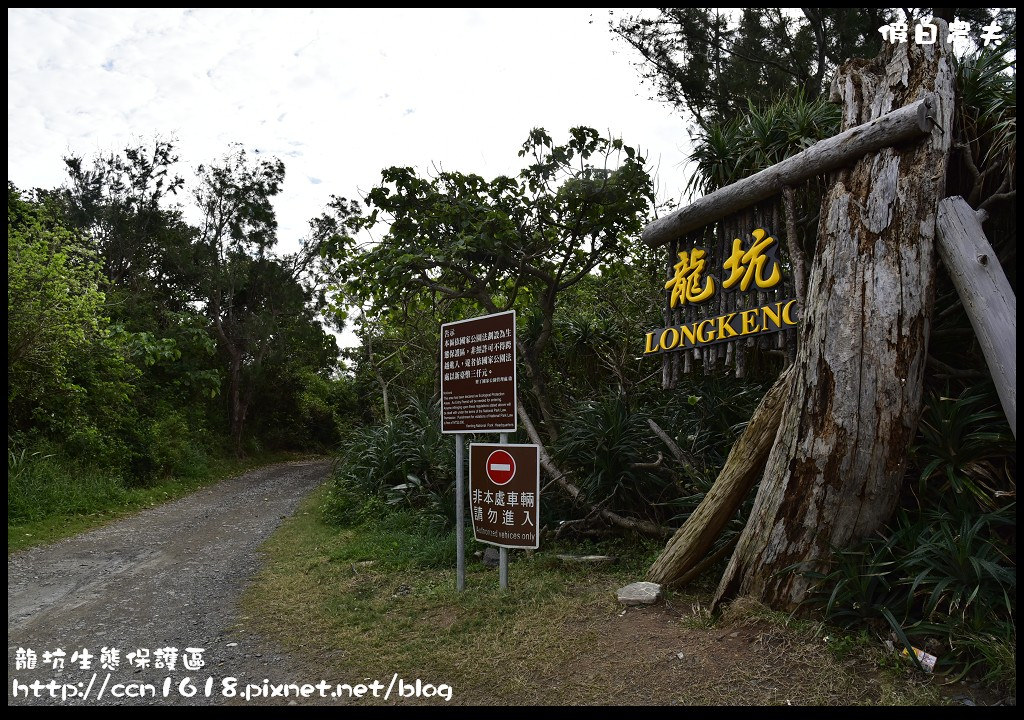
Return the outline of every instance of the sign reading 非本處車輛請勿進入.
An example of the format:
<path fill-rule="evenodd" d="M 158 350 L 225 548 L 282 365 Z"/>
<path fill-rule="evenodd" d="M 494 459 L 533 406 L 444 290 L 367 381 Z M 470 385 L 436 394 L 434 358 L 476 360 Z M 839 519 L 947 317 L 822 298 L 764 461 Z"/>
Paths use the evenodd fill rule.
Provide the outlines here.
<path fill-rule="evenodd" d="M 539 547 L 538 527 L 540 498 L 539 469 L 539 446 L 531 444 L 498 444 L 470 443 L 469 478 L 470 510 L 473 522 L 474 536 L 478 541 L 503 547 L 535 549 Z"/>
<path fill-rule="evenodd" d="M 509 311 L 441 325 L 441 421 L 443 433 L 494 432 L 515 432 L 517 428 L 516 403 L 516 378 L 515 311 Z"/>
<path fill-rule="evenodd" d="M 778 241 L 762 228 L 756 228 L 750 234 L 752 238 L 746 245 L 737 237 L 733 240 L 725 261 L 720 265 L 722 273 L 712 275 L 707 250 L 695 247 L 677 253 L 678 261 L 672 267 L 672 275 L 664 285 L 668 295 L 668 307 L 670 311 L 680 306 L 698 306 L 712 299 L 719 290 L 726 293 L 745 293 L 749 291 L 775 292 L 782 278 L 781 265 L 778 258 Z M 797 325 L 797 300 L 784 297 L 758 306 L 740 309 L 721 315 L 698 317 L 685 322 L 646 332 L 644 356 L 677 350 L 684 350 L 786 330 Z"/>

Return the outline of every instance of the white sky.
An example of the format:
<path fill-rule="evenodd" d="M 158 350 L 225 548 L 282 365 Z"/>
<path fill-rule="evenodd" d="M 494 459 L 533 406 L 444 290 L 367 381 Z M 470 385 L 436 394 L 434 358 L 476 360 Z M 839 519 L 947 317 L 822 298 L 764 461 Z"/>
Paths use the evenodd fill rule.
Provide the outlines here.
<path fill-rule="evenodd" d="M 632 63 L 638 56 L 608 31 L 608 9 L 510 10 L 356 10 L 8 9 L 8 179 L 22 189 L 60 187 L 66 180 L 62 158 L 70 153 L 91 157 L 160 138 L 177 138 L 178 172 L 191 183 L 195 166 L 222 158 L 231 142 L 283 159 L 287 168 L 284 189 L 276 200 L 281 252 L 293 250 L 331 194 L 356 198 L 379 182 L 382 168 L 408 164 L 425 172 L 434 166 L 492 177 L 522 168 L 517 152 L 532 127 L 545 127 L 559 142 L 573 125 L 588 125 L 619 136 L 645 153 L 657 176 L 660 198 L 678 200 L 684 184 L 688 139 L 683 119 L 651 97 Z"/>
<path fill-rule="evenodd" d="M 521 169 L 517 152 L 532 126 L 543 126 L 559 141 L 574 124 L 612 132 L 645 152 L 658 171 L 662 197 L 678 197 L 683 185 L 687 137 L 683 120 L 649 95 L 632 63 L 634 53 L 608 32 L 608 10 L 565 9 L 559 10 L 60 10 L 8 9 L 8 179 L 23 188 L 59 186 L 65 179 L 62 157 L 70 153 L 92 156 L 160 136 L 177 138 L 181 173 L 189 182 L 194 166 L 222 157 L 234 140 L 286 163 L 286 186 L 276 202 L 283 250 L 287 250 L 333 194 L 354 198 L 378 183 L 381 169 L 396 164 L 476 172 L 488 177 Z"/>

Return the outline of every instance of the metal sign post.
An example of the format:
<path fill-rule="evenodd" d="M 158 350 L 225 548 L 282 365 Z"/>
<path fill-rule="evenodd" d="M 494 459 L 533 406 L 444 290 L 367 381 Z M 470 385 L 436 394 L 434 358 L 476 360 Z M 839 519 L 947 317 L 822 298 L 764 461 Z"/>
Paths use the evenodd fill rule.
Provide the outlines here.
<path fill-rule="evenodd" d="M 487 443 L 471 443 L 469 453 L 469 486 L 470 508 L 475 540 L 499 547 L 499 581 L 502 591 L 508 587 L 508 548 L 535 549 L 539 546 L 540 490 L 539 446 L 532 444 L 511 444 L 504 442 L 499 444 Z M 502 434 L 502 441 L 507 440 L 507 435 Z"/>
<path fill-rule="evenodd" d="M 499 587 L 503 590 L 507 590 L 508 582 L 508 549 L 502 546 L 499 550 Z M 508 433 L 500 433 L 499 438 L 500 444 L 504 445 L 508 443 Z"/>
<path fill-rule="evenodd" d="M 457 591 L 462 592 L 465 586 L 465 540 L 464 527 L 465 505 L 464 458 L 464 434 L 458 433 L 455 440 L 456 470 L 456 530 L 457 552 Z"/>
<path fill-rule="evenodd" d="M 508 432 L 515 432 L 517 428 L 515 310 L 441 324 L 441 432 L 456 434 L 456 499 L 457 591 L 463 591 L 465 586 L 465 549 L 464 526 L 466 489 L 464 475 L 464 440 L 466 432 L 499 432 L 505 440 Z M 502 549 L 500 555 L 501 588 L 507 587 L 507 551 Z"/>

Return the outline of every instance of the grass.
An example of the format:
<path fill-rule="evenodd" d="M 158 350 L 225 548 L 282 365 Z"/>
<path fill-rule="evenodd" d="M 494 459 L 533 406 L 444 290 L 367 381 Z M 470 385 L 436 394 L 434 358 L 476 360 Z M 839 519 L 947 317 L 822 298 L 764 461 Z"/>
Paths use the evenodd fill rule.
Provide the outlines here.
<path fill-rule="evenodd" d="M 551 626 L 579 621 L 591 613 L 607 613 L 615 610 L 614 596 L 585 582 L 587 570 L 565 570 L 553 556 L 512 552 L 508 593 L 498 589 L 497 573 L 469 557 L 465 593 L 455 591 L 454 533 L 432 539 L 419 533 L 414 515 L 399 513 L 388 524 L 369 523 L 340 531 L 322 522 L 318 509 L 326 489 L 315 492 L 273 537 L 266 548 L 272 561 L 246 594 L 244 610 L 256 629 L 284 640 L 295 654 L 307 657 L 311 651 L 342 677 L 416 677 L 437 684 L 459 678 L 461 701 L 523 703 L 547 701 L 533 684 L 537 674 L 555 677 L 594 640 L 586 633 L 571 638 L 548 631 Z M 636 569 L 636 558 L 601 574 L 609 578 L 608 588 L 625 582 Z M 480 692 L 467 694 L 466 677 L 478 680 Z"/>
<path fill-rule="evenodd" d="M 139 487 L 130 487 L 119 477 L 95 468 L 77 469 L 51 457 L 33 458 L 13 470 L 9 467 L 8 484 L 8 554 L 27 548 L 45 544 L 89 530 L 139 510 L 182 497 L 210 484 L 253 468 L 281 461 L 299 459 L 295 453 L 264 452 L 240 460 L 233 457 L 212 459 L 201 469 L 185 477 L 169 478 Z"/>
<path fill-rule="evenodd" d="M 453 687 L 455 704 L 518 705 L 543 704 L 821 705 L 944 704 L 936 678 L 919 676 L 869 637 L 830 632 L 825 626 L 755 606 L 735 605 L 716 619 L 707 612 L 709 591 L 670 593 L 664 603 L 650 608 L 623 608 L 615 601 L 615 589 L 641 578 L 659 548 L 652 544 L 548 545 L 531 555 L 512 550 L 508 592 L 499 591 L 496 571 L 472 559 L 472 551 L 480 546 L 470 540 L 465 593 L 455 591 L 453 534 L 438 536 L 413 515 L 401 513 L 386 522 L 370 519 L 342 529 L 324 523 L 321 512 L 327 486 L 315 491 L 266 543 L 266 566 L 245 592 L 240 632 L 254 632 L 271 640 L 316 674 L 342 682 L 397 676 Z M 589 554 L 596 551 L 620 557 L 616 564 L 580 567 L 564 564 L 554 556 L 559 553 Z"/>

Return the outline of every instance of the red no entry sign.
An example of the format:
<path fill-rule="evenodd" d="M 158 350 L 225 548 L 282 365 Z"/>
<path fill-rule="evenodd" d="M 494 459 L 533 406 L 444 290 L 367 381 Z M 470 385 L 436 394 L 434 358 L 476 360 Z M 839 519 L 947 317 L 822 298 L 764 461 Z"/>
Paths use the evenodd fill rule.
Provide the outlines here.
<path fill-rule="evenodd" d="M 516 471 L 516 466 L 514 458 L 507 452 L 503 450 L 496 450 L 488 456 L 485 466 L 485 470 L 488 477 L 491 481 L 497 485 L 504 485 L 510 481 L 514 476 Z"/>

